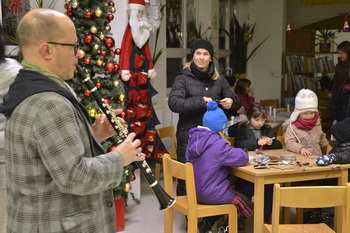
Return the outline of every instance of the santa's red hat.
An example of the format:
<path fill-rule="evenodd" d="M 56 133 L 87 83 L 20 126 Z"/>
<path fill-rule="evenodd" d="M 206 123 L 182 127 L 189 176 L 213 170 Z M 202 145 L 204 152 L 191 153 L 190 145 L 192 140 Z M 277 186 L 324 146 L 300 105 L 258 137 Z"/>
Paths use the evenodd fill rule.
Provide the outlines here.
<path fill-rule="evenodd" d="M 129 0 L 129 9 L 145 10 L 145 0 Z"/>

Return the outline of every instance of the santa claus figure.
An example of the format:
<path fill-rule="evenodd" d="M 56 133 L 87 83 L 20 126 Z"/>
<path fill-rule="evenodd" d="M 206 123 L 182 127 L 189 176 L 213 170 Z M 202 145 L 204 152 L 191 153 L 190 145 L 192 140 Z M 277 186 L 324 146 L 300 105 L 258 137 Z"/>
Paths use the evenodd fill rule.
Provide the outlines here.
<path fill-rule="evenodd" d="M 150 78 L 155 78 L 156 74 L 153 65 L 149 48 L 148 41 L 150 34 L 150 30 L 151 26 L 148 22 L 146 14 L 145 0 L 129 0 L 128 11 L 129 19 L 129 23 L 125 31 L 122 43 L 122 52 L 119 60 L 121 71 L 121 76 L 124 81 L 128 81 L 134 73 L 138 73 L 140 72 L 147 75 Z"/>
<path fill-rule="evenodd" d="M 158 1 L 153 0 L 145 6 L 145 0 L 129 0 L 128 14 L 129 16 L 129 24 L 126 28 L 122 43 L 121 53 L 119 58 L 119 62 L 121 70 L 121 77 L 125 82 L 126 104 L 126 120 L 129 126 L 129 131 L 135 132 L 137 137 L 141 142 L 142 151 L 148 159 L 155 159 L 157 163 L 162 161 L 162 157 L 166 150 L 164 145 L 155 130 L 155 126 L 160 124 L 153 107 L 152 97 L 158 93 L 151 85 L 150 79 L 156 76 L 151 57 L 148 41 L 151 31 L 151 26 L 148 22 L 146 15 L 150 6 L 154 3 L 157 5 Z"/>

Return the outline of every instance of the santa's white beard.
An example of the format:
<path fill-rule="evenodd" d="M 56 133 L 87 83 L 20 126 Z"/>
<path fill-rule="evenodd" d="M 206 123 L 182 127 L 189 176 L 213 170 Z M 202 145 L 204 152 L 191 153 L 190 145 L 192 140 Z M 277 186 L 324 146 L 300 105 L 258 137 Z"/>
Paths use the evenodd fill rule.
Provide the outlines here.
<path fill-rule="evenodd" d="M 137 47 L 141 49 L 147 41 L 149 39 L 150 33 L 150 25 L 147 20 L 148 19 L 144 16 L 143 16 L 141 21 L 139 21 L 139 10 L 133 10 L 130 10 L 130 16 L 129 23 L 133 39 L 134 42 Z"/>

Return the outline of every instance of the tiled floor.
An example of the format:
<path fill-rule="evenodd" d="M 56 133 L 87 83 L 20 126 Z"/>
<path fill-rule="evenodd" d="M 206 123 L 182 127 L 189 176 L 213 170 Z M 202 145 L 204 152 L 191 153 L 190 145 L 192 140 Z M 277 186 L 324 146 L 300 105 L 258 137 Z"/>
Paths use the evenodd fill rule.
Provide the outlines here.
<path fill-rule="evenodd" d="M 159 233 L 163 232 L 164 220 L 164 212 L 159 210 L 159 204 L 155 195 L 152 190 L 149 186 L 147 182 L 141 177 L 142 181 L 141 190 L 141 205 L 136 205 L 125 213 L 125 228 L 124 233 L 135 233 L 139 232 L 146 233 Z M 0 229 L 0 233 L 5 233 L 6 225 L 6 190 L 4 187 L 4 165 L 0 165 Z M 186 233 L 185 226 L 185 219 L 184 215 L 180 214 L 179 212 L 175 211 L 174 233 Z M 252 218 L 247 219 L 247 227 L 245 231 L 240 231 L 240 233 L 252 233 Z"/>

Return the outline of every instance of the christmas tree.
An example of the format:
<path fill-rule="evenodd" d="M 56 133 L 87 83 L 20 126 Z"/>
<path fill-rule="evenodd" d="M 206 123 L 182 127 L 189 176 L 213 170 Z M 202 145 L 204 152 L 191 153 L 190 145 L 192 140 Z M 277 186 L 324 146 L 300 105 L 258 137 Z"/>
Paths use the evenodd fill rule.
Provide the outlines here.
<path fill-rule="evenodd" d="M 85 68 L 88 77 L 92 79 L 101 95 L 104 99 L 106 103 L 110 105 L 112 109 L 120 108 L 125 110 L 125 95 L 123 82 L 119 78 L 119 67 L 114 58 L 121 53 L 120 48 L 115 48 L 115 42 L 112 36 L 110 23 L 114 18 L 113 14 L 116 11 L 114 2 L 110 0 L 78 0 L 66 0 L 65 4 L 66 14 L 71 18 L 75 25 L 78 39 L 80 56 L 78 64 Z M 98 114 L 102 114 L 98 106 L 92 97 L 89 91 L 79 79 L 75 78 L 70 83 L 77 94 L 81 102 L 87 109 L 89 114 L 92 119 Z M 124 195 L 131 190 L 130 181 L 134 179 L 131 165 L 125 167 L 124 172 L 124 176 L 119 186 L 114 190 L 115 198 L 119 199 L 121 195 Z M 101 143 L 107 151 L 114 149 L 120 139 L 117 135 Z"/>

